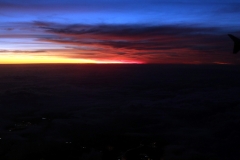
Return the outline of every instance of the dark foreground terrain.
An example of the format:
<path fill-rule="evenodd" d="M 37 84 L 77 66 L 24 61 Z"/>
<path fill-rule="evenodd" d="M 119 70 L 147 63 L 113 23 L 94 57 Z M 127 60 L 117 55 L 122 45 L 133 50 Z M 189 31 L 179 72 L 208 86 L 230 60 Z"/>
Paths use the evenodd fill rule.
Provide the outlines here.
<path fill-rule="evenodd" d="M 127 150 L 138 146 L 141 141 L 156 142 L 162 157 L 166 160 L 230 160 L 239 160 L 240 132 L 240 66 L 219 65 L 100 65 L 0 65 L 0 160 L 27 160 L 67 159 L 100 160 L 106 154 L 109 148 L 114 150 L 116 160 Z"/>

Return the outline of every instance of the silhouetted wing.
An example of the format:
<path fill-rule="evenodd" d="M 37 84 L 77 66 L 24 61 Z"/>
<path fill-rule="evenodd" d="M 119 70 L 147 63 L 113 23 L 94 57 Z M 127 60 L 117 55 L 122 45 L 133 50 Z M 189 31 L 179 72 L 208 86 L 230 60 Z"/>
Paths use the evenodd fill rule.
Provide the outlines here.
<path fill-rule="evenodd" d="M 235 55 L 240 49 L 240 39 L 239 39 L 236 37 L 230 34 L 227 35 L 234 41 L 234 45 L 233 52 Z"/>

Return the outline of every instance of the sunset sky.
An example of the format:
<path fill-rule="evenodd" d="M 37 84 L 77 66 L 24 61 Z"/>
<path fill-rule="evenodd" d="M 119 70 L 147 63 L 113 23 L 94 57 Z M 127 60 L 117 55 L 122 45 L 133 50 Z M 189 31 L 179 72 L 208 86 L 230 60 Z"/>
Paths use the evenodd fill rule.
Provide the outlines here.
<path fill-rule="evenodd" d="M 39 1 L 31 0 L 0 0 L 0 64 L 11 63 L 149 63 L 174 64 L 178 63 L 183 64 L 240 64 L 240 54 L 232 54 L 233 43 L 227 35 L 230 33 L 240 38 L 240 0 L 83 0 L 43 0 Z"/>

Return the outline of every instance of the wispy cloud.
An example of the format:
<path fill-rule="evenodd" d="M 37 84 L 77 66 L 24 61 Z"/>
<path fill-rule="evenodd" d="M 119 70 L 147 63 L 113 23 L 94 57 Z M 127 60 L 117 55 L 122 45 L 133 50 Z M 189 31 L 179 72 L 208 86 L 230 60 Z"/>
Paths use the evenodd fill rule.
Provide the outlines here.
<path fill-rule="evenodd" d="M 44 50 L 0 50 L 0 53 L 10 53 L 8 52 L 15 53 L 43 53 L 48 51 Z"/>
<path fill-rule="evenodd" d="M 68 46 L 72 46 L 72 49 L 76 50 L 89 51 L 93 55 L 102 54 L 103 57 L 108 54 L 119 56 L 119 55 L 132 58 L 133 57 L 143 59 L 150 61 L 153 59 L 160 59 L 168 57 L 179 59 L 185 59 L 187 55 L 193 59 L 206 59 L 208 62 L 211 58 L 224 59 L 227 52 L 230 52 L 232 45 L 225 33 L 222 33 L 221 29 L 216 27 L 199 27 L 192 25 L 193 26 L 170 25 L 155 26 L 145 25 L 109 25 L 105 24 L 99 25 L 94 25 L 80 24 L 68 25 L 43 22 L 34 22 L 34 25 L 42 29 L 51 36 L 44 38 L 40 38 L 39 40 Z M 80 58 L 82 53 L 79 53 Z M 202 54 L 206 57 L 201 57 Z"/>
<path fill-rule="evenodd" d="M 70 58 L 103 59 L 121 59 L 138 60 L 153 63 L 172 63 L 191 63 L 199 61 L 205 63 L 221 62 L 226 63 L 236 62 L 236 59 L 230 56 L 232 51 L 233 43 L 226 34 L 228 33 L 217 27 L 202 27 L 198 25 L 158 25 L 136 24 L 115 25 L 113 24 L 99 24 L 95 25 L 85 24 L 72 24 L 56 23 L 45 21 L 35 21 L 31 23 L 16 23 L 15 28 L 10 25 L 1 26 L 6 29 L 1 37 L 9 42 L 13 43 L 12 40 L 18 40 L 15 44 L 18 42 L 22 44 L 29 43 L 25 45 L 34 45 L 34 47 L 30 49 L 18 49 L 12 50 L 10 47 L 0 50 L 1 53 L 8 51 L 15 54 L 20 53 L 39 55 L 45 54 Z M 31 41 L 26 41 L 26 38 L 31 38 Z M 6 30 L 8 28 L 12 28 L 10 30 Z"/>

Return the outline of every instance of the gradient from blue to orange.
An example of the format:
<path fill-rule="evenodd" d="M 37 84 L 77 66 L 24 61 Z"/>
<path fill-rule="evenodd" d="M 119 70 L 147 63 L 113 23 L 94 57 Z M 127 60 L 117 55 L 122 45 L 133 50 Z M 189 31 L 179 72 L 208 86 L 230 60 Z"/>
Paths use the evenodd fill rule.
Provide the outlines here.
<path fill-rule="evenodd" d="M 232 41 L 226 35 L 230 33 L 240 36 L 240 22 L 239 18 L 240 12 L 240 2 L 237 0 L 231 0 L 227 1 L 221 0 L 160 0 L 118 0 L 90 0 L 86 1 L 68 0 L 44 0 L 40 1 L 28 0 L 1 0 L 0 5 L 0 63 L 4 64 L 7 63 L 168 63 L 201 64 L 240 64 L 240 56 L 231 54 L 233 45 Z"/>

